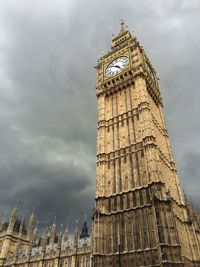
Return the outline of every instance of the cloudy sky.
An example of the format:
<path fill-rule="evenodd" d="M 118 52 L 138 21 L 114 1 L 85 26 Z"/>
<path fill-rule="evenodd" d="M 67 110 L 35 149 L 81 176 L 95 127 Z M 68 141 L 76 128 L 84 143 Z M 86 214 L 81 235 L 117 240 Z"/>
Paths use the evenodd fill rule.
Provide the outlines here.
<path fill-rule="evenodd" d="M 68 223 L 73 231 L 73 224 L 78 217 L 80 225 L 86 212 L 89 218 L 94 204 L 95 180 L 96 118 L 96 107 L 95 84 L 96 72 L 94 68 L 102 50 L 107 51 L 110 47 L 112 34 L 119 32 L 119 21 L 122 16 L 130 30 L 134 30 L 135 34 L 144 47 L 157 71 L 165 106 L 165 114 L 178 169 L 185 191 L 197 205 L 200 201 L 199 189 L 200 185 L 200 85 L 200 34 L 200 0 L 165 0 L 126 0 L 122 1 L 112 0 L 42 0 L 0 0 L 0 164 L 0 217 L 7 216 L 19 197 L 20 199 L 20 214 L 25 213 L 26 219 L 35 205 L 40 227 L 43 228 L 53 221 L 56 214 L 58 223 Z"/>

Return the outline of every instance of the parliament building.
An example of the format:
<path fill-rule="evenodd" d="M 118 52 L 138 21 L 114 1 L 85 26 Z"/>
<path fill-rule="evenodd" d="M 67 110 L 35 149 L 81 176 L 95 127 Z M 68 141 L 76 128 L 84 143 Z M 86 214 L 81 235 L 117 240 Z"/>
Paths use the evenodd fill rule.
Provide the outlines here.
<path fill-rule="evenodd" d="M 155 70 L 142 47 L 134 35 L 130 33 L 122 19 L 120 32 L 112 38 L 111 49 L 98 60 L 96 90 L 98 111 L 97 132 L 96 181 L 95 207 L 92 219 L 92 230 L 89 236 L 86 220 L 84 223 L 80 234 L 76 225 L 73 235 L 69 235 L 68 227 L 56 229 L 55 223 L 39 238 L 34 212 L 30 216 L 27 226 L 23 219 L 19 219 L 17 215 L 18 209 L 17 205 L 12 211 L 9 220 L 4 219 L 0 225 L 0 266 L 19 267 L 134 267 L 200 267 L 200 216 L 198 212 L 187 200 L 182 190 L 172 152 L 163 114 L 163 104 Z"/>

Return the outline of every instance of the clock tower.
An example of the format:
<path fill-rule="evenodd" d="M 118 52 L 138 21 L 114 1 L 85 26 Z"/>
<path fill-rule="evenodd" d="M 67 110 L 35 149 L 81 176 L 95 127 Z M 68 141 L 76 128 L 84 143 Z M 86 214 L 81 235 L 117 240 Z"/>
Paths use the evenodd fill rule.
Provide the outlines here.
<path fill-rule="evenodd" d="M 161 266 L 165 267 L 178 266 L 200 266 L 199 255 L 199 234 L 190 218 L 188 207 L 180 186 L 163 115 L 163 105 L 155 70 L 137 39 L 126 28 L 122 19 L 119 35 L 113 36 L 111 50 L 99 59 L 97 67 L 97 82 L 96 91 L 98 103 L 96 180 L 96 205 L 93 220 L 93 263 L 95 267 L 122 266 Z"/>

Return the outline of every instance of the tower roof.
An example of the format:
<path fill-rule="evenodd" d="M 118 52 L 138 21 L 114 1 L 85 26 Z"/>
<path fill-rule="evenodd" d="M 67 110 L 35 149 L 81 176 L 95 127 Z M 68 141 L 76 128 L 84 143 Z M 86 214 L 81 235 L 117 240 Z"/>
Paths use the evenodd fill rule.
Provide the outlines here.
<path fill-rule="evenodd" d="M 86 218 L 86 214 L 85 216 L 85 220 L 82 227 L 82 231 L 80 235 L 80 238 L 85 238 L 89 237 L 88 230 L 88 229 Z"/>
<path fill-rule="evenodd" d="M 125 24 L 124 19 L 121 19 L 120 21 L 121 27 L 119 33 L 115 35 L 113 35 L 112 42 L 112 46 L 111 48 L 113 49 L 117 47 L 122 45 L 128 41 L 128 39 L 132 38 L 132 36 L 128 29 L 128 28 Z"/>

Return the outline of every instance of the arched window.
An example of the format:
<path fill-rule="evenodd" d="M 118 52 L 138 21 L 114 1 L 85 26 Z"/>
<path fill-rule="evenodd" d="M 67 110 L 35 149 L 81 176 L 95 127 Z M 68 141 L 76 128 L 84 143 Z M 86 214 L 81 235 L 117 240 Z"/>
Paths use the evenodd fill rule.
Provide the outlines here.
<path fill-rule="evenodd" d="M 86 267 L 90 267 L 90 257 L 89 254 L 86 258 Z"/>

